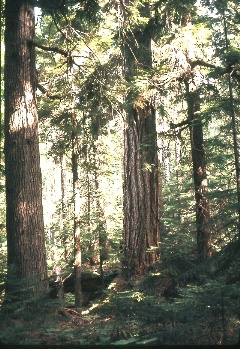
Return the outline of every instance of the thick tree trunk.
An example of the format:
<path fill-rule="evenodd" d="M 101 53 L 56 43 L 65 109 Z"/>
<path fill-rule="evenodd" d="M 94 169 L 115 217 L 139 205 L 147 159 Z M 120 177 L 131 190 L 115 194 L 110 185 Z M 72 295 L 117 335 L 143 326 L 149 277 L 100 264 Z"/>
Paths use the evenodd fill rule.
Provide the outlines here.
<path fill-rule="evenodd" d="M 133 114 L 131 117 L 131 123 L 127 125 L 125 130 L 124 153 L 124 257 L 123 272 L 126 276 L 134 274 L 141 274 L 147 271 L 150 264 L 159 259 L 159 253 L 157 250 L 160 246 L 160 203 L 161 197 L 160 178 L 159 163 L 157 155 L 157 139 L 154 108 L 147 103 L 144 109 L 138 108 L 133 110 Z"/>
<path fill-rule="evenodd" d="M 127 108 L 126 111 L 126 125 L 124 133 L 124 247 L 123 274 L 126 276 L 137 274 L 142 274 L 148 271 L 150 264 L 159 259 L 160 235 L 160 219 L 161 185 L 160 168 L 158 159 L 157 144 L 156 119 L 155 110 L 150 96 L 148 97 L 136 92 L 134 87 L 130 91 L 126 99 Z M 123 45 L 122 49 L 124 61 L 124 70 L 126 79 L 130 86 L 133 84 L 134 79 L 151 70 L 152 64 L 151 37 L 149 29 L 147 25 L 144 31 L 136 29 L 134 33 L 132 31 L 126 34 L 123 30 Z M 149 19 L 150 15 L 149 3 L 145 3 L 140 9 L 141 15 Z"/>
<path fill-rule="evenodd" d="M 28 42 L 34 40 L 35 25 L 33 8 L 29 1 L 19 0 L 6 0 L 6 9 L 5 50 L 5 151 L 6 185 L 6 218 L 8 253 L 8 268 L 6 290 L 6 298 L 16 297 L 17 299 L 27 298 L 28 296 L 41 297 L 47 292 L 48 284 L 46 280 L 47 276 L 45 244 L 44 239 L 43 209 L 42 204 L 40 159 L 39 150 L 38 127 L 38 120 L 35 96 L 36 81 L 35 76 L 35 55 L 34 48 Z"/>
<path fill-rule="evenodd" d="M 197 238 L 197 245 L 198 257 L 201 262 L 211 257 L 211 233 L 209 221 L 210 217 L 209 201 L 207 197 L 208 185 L 207 185 L 206 162 L 204 146 L 202 120 L 195 115 L 200 109 L 200 105 L 199 90 L 191 92 L 188 91 L 188 119 L 190 123 L 190 133 L 192 154 L 193 170 L 195 192 L 196 208 L 196 216 Z M 187 86 L 189 90 L 189 85 L 187 85 Z"/>

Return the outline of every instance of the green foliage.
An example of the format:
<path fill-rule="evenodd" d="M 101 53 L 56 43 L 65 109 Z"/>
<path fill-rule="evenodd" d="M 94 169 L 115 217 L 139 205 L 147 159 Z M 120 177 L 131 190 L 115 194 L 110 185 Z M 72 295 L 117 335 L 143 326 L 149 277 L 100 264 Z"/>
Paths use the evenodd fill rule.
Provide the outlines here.
<path fill-rule="evenodd" d="M 95 0 L 84 0 L 82 1 L 78 2 L 78 6 L 75 8 L 77 8 L 72 24 L 74 27 L 78 27 L 80 30 L 85 31 L 89 29 L 89 25 L 92 25 L 94 31 L 96 25 L 98 24 L 101 19 L 101 17 L 99 13 L 101 9 L 99 3 L 99 1 Z"/>
<path fill-rule="evenodd" d="M 69 14 L 72 10 L 73 8 L 76 12 L 75 13 L 75 17 L 77 17 L 84 21 L 85 20 L 92 21 L 96 20 L 96 15 L 100 8 L 99 5 L 98 1 L 94 0 L 74 0 L 69 2 L 68 0 L 54 0 L 49 3 L 48 1 L 44 0 L 37 0 L 37 5 L 42 9 L 43 13 L 43 15 L 48 14 L 52 15 L 52 16 L 56 15 L 61 16 L 61 15 L 65 16 Z"/>
<path fill-rule="evenodd" d="M 240 63 L 240 50 L 236 48 L 232 47 L 231 47 L 229 51 L 223 56 L 225 58 L 227 65 L 228 66 L 232 68 L 239 67 Z"/>
<path fill-rule="evenodd" d="M 38 343 L 42 345 L 47 343 L 64 344 L 125 344 L 130 343 L 134 344 L 195 345 L 212 345 L 220 344 L 222 340 L 227 344 L 235 344 L 238 340 L 238 327 L 239 279 L 234 280 L 229 276 L 230 270 L 232 275 L 239 269 L 239 241 L 229 245 L 228 249 L 219 254 L 218 263 L 214 269 L 210 270 L 209 266 L 196 274 L 193 279 L 193 272 L 198 266 L 192 263 L 187 259 L 168 259 L 156 266 L 158 271 L 141 278 L 137 277 L 126 280 L 119 278 L 114 279 L 100 297 L 91 302 L 89 306 L 80 312 L 72 307 L 74 299 L 71 295 L 66 295 L 65 300 L 61 301 L 46 300 L 38 301 L 28 300 L 10 307 L 0 314 L 1 326 L 1 341 L 5 344 L 33 344 Z M 163 296 L 160 292 L 173 284 L 168 281 L 174 279 L 178 282 L 178 294 L 174 296 Z"/>

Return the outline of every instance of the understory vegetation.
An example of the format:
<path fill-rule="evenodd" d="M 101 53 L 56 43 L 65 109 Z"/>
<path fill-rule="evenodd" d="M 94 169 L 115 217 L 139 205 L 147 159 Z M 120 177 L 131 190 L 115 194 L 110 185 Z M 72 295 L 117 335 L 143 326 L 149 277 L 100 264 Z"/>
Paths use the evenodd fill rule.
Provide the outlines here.
<path fill-rule="evenodd" d="M 127 344 L 198 345 L 233 345 L 239 343 L 240 300 L 239 293 L 240 247 L 238 242 L 226 253 L 214 257 L 206 263 L 198 265 L 187 258 L 168 258 L 155 265 L 150 273 L 146 276 L 123 279 L 117 266 L 103 270 L 106 277 L 106 283 L 102 286 L 98 284 L 93 288 L 91 293 L 86 292 L 84 296 L 87 304 L 80 309 L 74 307 L 74 293 L 65 293 L 65 297 L 61 299 L 31 300 L 16 304 L 10 305 L 1 313 L 1 329 L 0 342 L 6 344 L 15 344 L 28 345 L 38 344 L 43 345 L 86 344 L 99 345 L 116 344 L 123 345 Z M 88 281 L 94 280 L 95 271 L 88 268 L 87 272 L 92 274 Z M 107 281 L 107 275 L 115 276 Z"/>

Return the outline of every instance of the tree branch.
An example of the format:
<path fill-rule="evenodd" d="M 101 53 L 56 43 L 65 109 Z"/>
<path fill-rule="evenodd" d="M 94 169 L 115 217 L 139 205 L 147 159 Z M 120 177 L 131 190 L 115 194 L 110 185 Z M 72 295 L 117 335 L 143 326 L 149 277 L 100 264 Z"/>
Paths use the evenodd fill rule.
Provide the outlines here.
<path fill-rule="evenodd" d="M 186 59 L 192 69 L 193 69 L 197 66 L 202 66 L 210 68 L 214 68 L 214 69 L 218 70 L 219 75 L 222 76 L 226 74 L 230 74 L 231 73 L 233 77 L 240 81 L 240 77 L 238 73 L 239 69 L 236 69 L 234 66 L 230 65 L 229 65 L 225 67 L 216 66 L 203 60 L 199 59 L 194 61 L 187 57 L 186 58 Z"/>
<path fill-rule="evenodd" d="M 45 51 L 48 51 L 58 53 L 64 56 L 65 57 L 69 57 L 69 52 L 67 52 L 57 47 L 51 47 L 42 45 L 34 41 L 29 41 L 29 45 L 30 44 Z"/>
<path fill-rule="evenodd" d="M 60 96 L 51 94 L 51 92 L 47 91 L 42 85 L 38 83 L 37 86 L 38 89 L 44 94 L 51 99 L 55 100 L 56 99 L 62 100 L 61 99 L 61 97 Z"/>
<path fill-rule="evenodd" d="M 57 47 L 51 47 L 42 45 L 34 41 L 30 41 L 29 39 L 28 43 L 32 45 L 45 51 L 54 52 L 62 55 L 67 58 L 67 62 L 69 65 L 73 65 L 74 63 L 79 69 L 80 67 L 80 65 L 75 62 L 71 54 L 71 51 L 65 51 Z"/>
<path fill-rule="evenodd" d="M 193 69 L 197 66 L 202 66 L 212 68 L 217 68 L 216 66 L 210 63 L 203 61 L 205 60 L 199 59 L 198 59 L 194 61 L 187 57 L 186 58 L 187 62 L 190 64 L 191 68 L 192 69 Z"/>
<path fill-rule="evenodd" d="M 178 123 L 174 124 L 176 123 L 170 122 L 170 128 L 173 129 L 186 125 L 189 126 L 190 123 L 189 120 L 183 120 L 182 122 Z"/>

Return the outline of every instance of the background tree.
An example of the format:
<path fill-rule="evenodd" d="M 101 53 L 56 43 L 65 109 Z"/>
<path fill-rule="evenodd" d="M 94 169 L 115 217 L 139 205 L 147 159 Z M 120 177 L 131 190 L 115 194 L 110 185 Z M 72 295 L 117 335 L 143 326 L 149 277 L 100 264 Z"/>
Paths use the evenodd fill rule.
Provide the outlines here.
<path fill-rule="evenodd" d="M 189 91 L 189 81 L 185 82 L 186 88 L 188 108 L 188 116 L 190 133 L 192 156 L 194 185 L 195 189 L 196 211 L 196 221 L 197 243 L 198 257 L 201 262 L 211 257 L 211 233 L 209 221 L 210 221 L 210 214 L 209 201 L 207 195 L 208 188 L 207 179 L 207 172 L 205 151 L 204 146 L 203 131 L 202 120 L 196 115 L 200 110 L 200 97 L 198 88 L 194 91 Z"/>
<path fill-rule="evenodd" d="M 74 276 L 75 298 L 75 306 L 80 307 L 82 303 L 81 288 L 81 273 L 82 257 L 81 240 L 80 217 L 80 192 L 79 173 L 78 175 L 79 169 L 78 162 L 79 152 L 79 148 L 77 132 L 77 125 L 75 113 L 75 96 L 73 96 L 74 100 L 73 99 L 72 114 L 72 163 L 73 185 L 73 191 L 74 213 L 74 272 Z"/>
<path fill-rule="evenodd" d="M 238 85 L 240 83 L 239 72 L 240 56 L 240 52 L 239 48 L 231 47 L 228 38 L 228 28 L 227 21 L 225 15 L 225 10 L 223 13 L 223 22 L 224 30 L 226 45 L 226 62 L 228 74 L 229 99 L 230 114 L 232 121 L 233 144 L 234 150 L 235 166 L 236 174 L 236 178 L 237 198 L 238 224 L 239 236 L 240 234 L 240 158 L 239 141 L 238 132 L 239 134 L 238 126 L 237 109 L 235 108 L 234 87 L 233 89 L 234 84 L 233 81 L 234 77 L 238 81 Z"/>
<path fill-rule="evenodd" d="M 5 9 L 6 17 L 5 41 L 5 150 L 6 192 L 6 220 L 8 255 L 8 268 L 6 288 L 6 299 L 17 298 L 25 298 L 29 296 L 42 297 L 47 292 L 47 279 L 46 256 L 44 240 L 43 210 L 42 205 L 41 180 L 38 132 L 38 120 L 35 95 L 36 85 L 35 50 L 33 44 L 35 28 L 33 5 L 28 1 L 7 0 Z"/>
<path fill-rule="evenodd" d="M 110 29 L 103 29 L 101 25 L 98 32 L 95 27 L 90 36 L 86 34 L 92 24 L 79 21 L 78 16 L 81 6 L 68 12 L 68 15 L 58 20 L 58 27 L 51 18 L 45 15 L 39 24 L 38 60 L 39 80 L 39 107 L 42 124 L 42 139 L 46 142 L 54 142 L 48 156 L 56 156 L 59 163 L 63 148 L 66 156 L 67 171 L 69 176 L 71 157 L 69 140 L 72 131 L 69 101 L 74 94 L 76 103 L 74 109 L 76 125 L 75 134 L 78 138 L 78 146 L 77 144 L 80 190 L 80 204 L 83 262 L 94 264 L 104 252 L 104 248 L 99 247 L 99 241 L 104 242 L 103 234 L 99 240 L 99 230 L 104 231 L 101 222 L 104 216 L 104 212 L 108 211 L 106 221 L 110 245 L 117 246 L 120 234 L 119 226 L 121 222 L 112 209 L 121 210 L 121 199 L 114 203 L 114 198 L 121 195 L 121 172 L 119 168 L 121 164 L 120 156 L 121 148 L 114 144 L 121 137 L 121 133 L 117 134 L 115 128 L 119 128 L 120 115 L 118 109 L 118 102 L 119 92 L 122 88 L 118 81 L 116 65 L 119 59 L 111 47 L 112 39 L 112 33 Z M 72 246 L 71 237 L 72 228 L 65 222 L 65 229 L 59 233 L 66 235 L 68 248 Z M 73 215 L 72 199 L 68 195 L 69 193 L 67 189 L 68 213 L 66 221 Z M 66 52 L 71 52 L 73 62 L 71 77 L 67 65 L 67 56 Z M 102 25 L 106 28 L 113 26 L 111 16 L 107 16 Z M 58 224 L 53 223 L 51 230 L 59 242 Z M 117 183 L 117 187 L 113 195 L 109 189 Z M 102 209 L 100 214 L 97 201 L 101 202 Z M 55 78 L 51 78 L 54 70 Z M 117 150 L 112 152 L 113 146 Z M 73 258 L 70 253 L 68 259 Z M 61 101 L 56 97 L 61 96 Z M 111 49 L 111 55 L 107 52 Z M 48 60 L 48 66 L 44 63 Z M 57 217 L 57 211 L 53 218 Z M 113 258 L 117 258 L 113 252 Z"/>
<path fill-rule="evenodd" d="M 210 76 L 215 80 L 214 84 L 215 88 L 218 92 L 217 101 L 222 114 L 226 116 L 226 128 L 230 128 L 234 139 L 230 140 L 231 153 L 234 158 L 235 170 L 236 176 L 235 176 L 236 198 L 234 198 L 235 195 L 231 195 L 231 199 L 236 202 L 236 209 L 238 217 L 237 229 L 239 233 L 239 202 L 240 198 L 239 181 L 239 169 L 240 165 L 239 160 L 239 132 L 238 128 L 239 108 L 239 104 L 236 96 L 239 94 L 239 67 L 240 57 L 238 40 L 239 42 L 239 32 L 237 24 L 239 20 L 239 9 L 237 1 L 216 1 L 211 5 L 207 0 L 205 3 L 210 7 L 211 11 L 209 15 L 211 22 L 211 27 L 215 28 L 219 26 L 223 29 L 217 32 L 213 31 L 212 44 L 215 49 L 214 56 L 214 60 L 217 61 L 217 66 Z M 232 222 L 235 221 L 234 215 L 232 215 Z M 232 211 L 233 206 L 228 212 Z M 222 102 L 225 98 L 225 103 Z"/>

